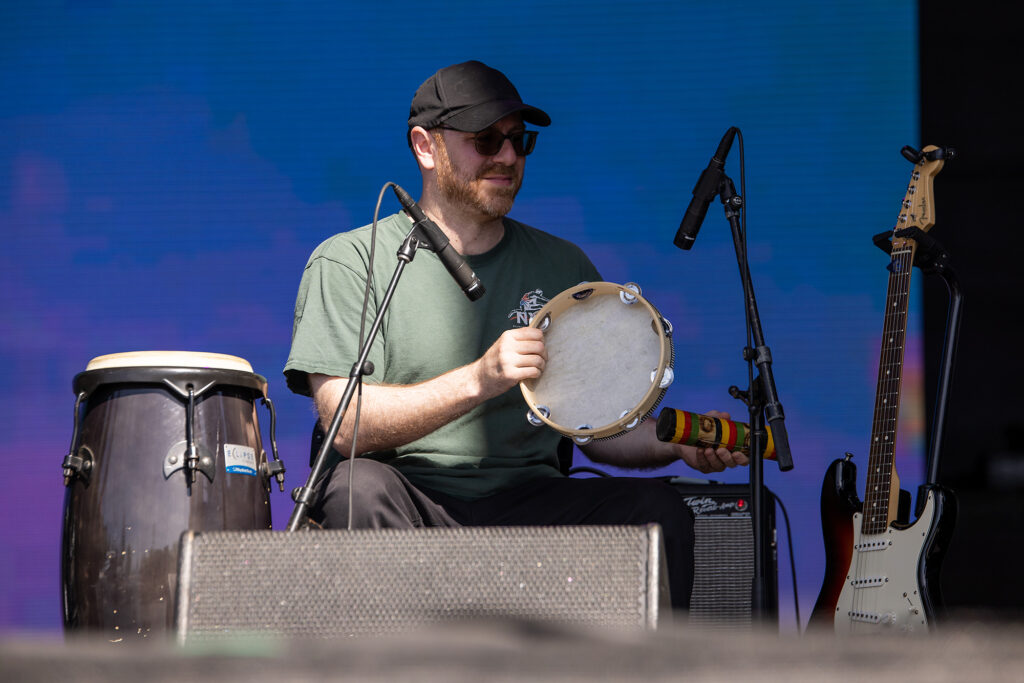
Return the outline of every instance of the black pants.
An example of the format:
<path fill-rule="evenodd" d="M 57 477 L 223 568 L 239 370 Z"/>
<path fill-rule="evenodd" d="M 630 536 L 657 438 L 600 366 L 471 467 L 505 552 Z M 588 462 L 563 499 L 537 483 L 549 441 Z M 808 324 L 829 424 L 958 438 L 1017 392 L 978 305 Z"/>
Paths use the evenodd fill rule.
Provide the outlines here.
<path fill-rule="evenodd" d="M 353 528 L 404 528 L 470 526 L 594 525 L 657 523 L 661 526 L 665 543 L 672 606 L 679 609 L 688 609 L 693 579 L 694 520 L 691 512 L 678 492 L 668 485 L 655 479 L 611 477 L 583 478 L 555 477 L 539 479 L 485 498 L 468 501 L 414 486 L 394 468 L 370 459 L 358 459 L 353 472 Z M 321 499 L 310 516 L 326 528 L 346 528 L 348 524 L 348 491 L 349 463 L 347 459 L 331 470 L 323 482 Z"/>

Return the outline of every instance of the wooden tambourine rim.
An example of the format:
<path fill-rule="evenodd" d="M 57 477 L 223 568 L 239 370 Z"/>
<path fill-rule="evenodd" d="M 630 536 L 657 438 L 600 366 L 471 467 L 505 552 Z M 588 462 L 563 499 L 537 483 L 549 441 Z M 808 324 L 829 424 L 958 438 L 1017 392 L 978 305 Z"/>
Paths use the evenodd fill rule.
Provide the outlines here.
<path fill-rule="evenodd" d="M 647 310 L 659 339 L 660 345 L 657 374 L 641 401 L 625 415 L 610 423 L 587 429 L 571 428 L 553 421 L 538 410 L 538 402 L 534 389 L 536 378 L 520 381 L 520 388 L 530 411 L 537 418 L 557 432 L 581 442 L 585 440 L 610 438 L 631 430 L 626 426 L 636 421 L 634 428 L 654 411 L 667 389 L 660 386 L 666 371 L 672 367 L 672 343 L 669 335 L 664 328 L 664 319 L 655 307 L 637 291 L 615 283 L 599 282 L 585 282 L 565 290 L 552 298 L 531 320 L 529 327 L 538 328 L 549 315 L 552 322 L 569 308 L 578 302 L 574 295 L 585 290 L 594 290 L 589 296 L 624 295 L 633 298 Z"/>

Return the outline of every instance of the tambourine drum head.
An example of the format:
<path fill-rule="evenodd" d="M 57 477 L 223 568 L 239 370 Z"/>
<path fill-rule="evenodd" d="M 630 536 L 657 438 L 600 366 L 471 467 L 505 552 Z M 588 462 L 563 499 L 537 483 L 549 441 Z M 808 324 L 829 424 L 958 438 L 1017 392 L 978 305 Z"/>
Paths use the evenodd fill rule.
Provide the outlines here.
<path fill-rule="evenodd" d="M 92 464 L 84 476 L 75 476 L 66 490 L 62 545 L 62 575 L 65 628 L 101 631 L 110 641 L 129 640 L 162 633 L 173 627 L 179 539 L 185 530 L 270 529 L 269 483 L 254 404 L 265 391 L 265 379 L 252 373 L 249 364 L 238 357 L 181 352 L 140 352 L 95 358 L 74 380 L 75 394 L 84 394 L 76 452 Z M 185 471 L 187 392 L 188 386 L 201 393 L 194 398 L 193 439 L 199 454 L 207 459 L 206 471 L 197 471 L 195 483 L 187 484 Z"/>
<path fill-rule="evenodd" d="M 533 411 L 542 405 L 550 413 L 541 419 L 565 435 L 601 438 L 616 435 L 624 431 L 623 424 L 644 419 L 665 392 L 659 386 L 672 359 L 671 342 L 665 333 L 661 317 L 649 303 L 637 294 L 631 303 L 624 303 L 622 292 L 632 299 L 633 293 L 613 283 L 587 283 L 558 294 L 534 319 L 532 326 L 545 326 L 544 339 L 548 360 L 542 377 L 522 383 L 524 396 Z M 574 298 L 589 289 L 594 290 L 582 299 Z"/>

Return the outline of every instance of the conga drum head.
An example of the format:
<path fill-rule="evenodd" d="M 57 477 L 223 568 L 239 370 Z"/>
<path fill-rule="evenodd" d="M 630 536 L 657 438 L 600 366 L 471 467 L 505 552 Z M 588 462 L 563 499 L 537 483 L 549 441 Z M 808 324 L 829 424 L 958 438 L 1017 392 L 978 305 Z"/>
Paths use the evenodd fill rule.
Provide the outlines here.
<path fill-rule="evenodd" d="M 217 353 L 181 351 L 137 351 L 104 355 L 94 358 L 87 364 L 86 371 L 120 368 L 143 367 L 163 367 L 208 368 L 238 371 L 252 373 L 253 369 L 249 362 L 237 356 Z"/>
<path fill-rule="evenodd" d="M 674 377 L 671 326 L 641 294 L 638 286 L 632 283 L 622 285 L 605 282 L 589 282 L 570 288 L 553 297 L 534 317 L 529 326 L 543 330 L 548 359 L 541 377 L 521 382 L 521 389 L 529 408 L 528 419 L 534 424 L 545 424 L 582 445 L 593 439 L 611 438 L 634 428 L 654 411 Z"/>

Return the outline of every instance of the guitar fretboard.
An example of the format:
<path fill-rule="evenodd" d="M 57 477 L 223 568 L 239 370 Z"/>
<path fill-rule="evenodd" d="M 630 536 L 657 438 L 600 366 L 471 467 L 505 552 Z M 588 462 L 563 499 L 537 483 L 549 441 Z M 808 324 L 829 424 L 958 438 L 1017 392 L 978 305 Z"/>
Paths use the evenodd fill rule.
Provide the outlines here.
<path fill-rule="evenodd" d="M 891 261 L 878 376 L 863 513 L 862 534 L 882 534 L 894 517 L 898 488 L 893 481 L 896 437 L 905 346 L 911 275 L 916 244 L 908 240 L 903 247 L 893 249 Z"/>

